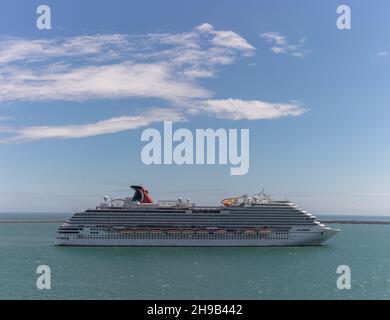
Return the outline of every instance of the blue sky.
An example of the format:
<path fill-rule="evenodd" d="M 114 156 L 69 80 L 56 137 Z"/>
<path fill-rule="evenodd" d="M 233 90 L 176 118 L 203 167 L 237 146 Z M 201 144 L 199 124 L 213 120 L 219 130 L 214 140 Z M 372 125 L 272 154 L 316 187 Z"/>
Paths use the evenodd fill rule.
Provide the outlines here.
<path fill-rule="evenodd" d="M 198 203 L 216 204 L 225 196 L 255 192 L 264 188 L 276 198 L 288 198 L 315 213 L 358 214 L 390 214 L 389 136 L 390 66 L 390 3 L 386 1 L 315 1 L 154 1 L 28 1 L 6 1 L 0 3 L 0 211 L 66 211 L 93 206 L 105 194 L 117 196 L 126 194 L 131 183 L 143 183 L 157 200 L 189 195 Z M 145 166 L 140 159 L 142 131 L 147 128 L 162 129 L 162 120 L 175 119 L 174 128 L 250 128 L 250 170 L 246 176 L 230 176 L 228 166 L 163 165 Z M 52 11 L 52 30 L 38 30 L 35 25 L 37 5 L 48 4 Z M 352 30 L 336 29 L 336 7 L 348 3 L 352 12 Z"/>

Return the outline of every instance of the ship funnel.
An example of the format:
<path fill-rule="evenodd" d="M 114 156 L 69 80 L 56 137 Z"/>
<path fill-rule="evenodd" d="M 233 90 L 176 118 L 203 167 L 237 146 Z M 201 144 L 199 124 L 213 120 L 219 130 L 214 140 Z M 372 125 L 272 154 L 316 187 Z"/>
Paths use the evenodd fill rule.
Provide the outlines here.
<path fill-rule="evenodd" d="M 154 203 L 153 200 L 149 194 L 148 190 L 147 190 L 141 186 L 138 186 L 134 185 L 130 187 L 135 191 L 134 195 L 132 199 L 133 202 L 146 203 Z"/>

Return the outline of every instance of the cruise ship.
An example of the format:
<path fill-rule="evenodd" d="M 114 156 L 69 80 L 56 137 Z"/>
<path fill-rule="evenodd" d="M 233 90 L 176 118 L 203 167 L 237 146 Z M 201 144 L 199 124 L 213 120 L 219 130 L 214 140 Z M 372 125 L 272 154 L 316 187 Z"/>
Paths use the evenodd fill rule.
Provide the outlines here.
<path fill-rule="evenodd" d="M 180 198 L 174 201 L 159 201 L 155 204 L 148 191 L 143 186 L 131 186 L 134 191 L 134 196 L 122 199 L 112 199 L 108 201 L 109 197 L 104 197 L 104 202 L 95 208 L 76 213 L 72 217 L 59 227 L 55 245 L 66 246 L 309 246 L 320 245 L 340 231 L 329 227 L 323 224 L 313 215 L 301 209 L 291 201 L 275 201 L 263 192 L 253 197 L 246 195 L 222 200 L 221 206 L 197 206 L 188 199 L 184 200 Z"/>

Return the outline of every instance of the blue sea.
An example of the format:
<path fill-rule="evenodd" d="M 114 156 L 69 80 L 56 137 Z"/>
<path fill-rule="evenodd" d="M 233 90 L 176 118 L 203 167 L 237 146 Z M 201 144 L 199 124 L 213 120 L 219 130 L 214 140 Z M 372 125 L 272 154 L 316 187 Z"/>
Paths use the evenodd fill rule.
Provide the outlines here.
<path fill-rule="evenodd" d="M 267 248 L 103 248 L 81 247 L 57 247 L 53 246 L 57 228 L 60 223 L 0 223 L 0 299 L 390 299 L 390 225 L 348 224 L 333 224 L 332 227 L 341 228 L 341 232 L 324 246 L 317 247 Z M 0 220 L 63 220 L 70 214 L 0 214 Z M 37 290 L 36 281 L 39 276 L 35 271 L 39 265 L 48 265 L 51 270 L 51 289 Z M 340 275 L 335 272 L 339 265 L 348 265 L 351 270 L 351 289 L 339 290 L 335 284 Z M 385 220 L 390 221 L 389 217 L 378 217 L 324 216 L 325 219 Z"/>

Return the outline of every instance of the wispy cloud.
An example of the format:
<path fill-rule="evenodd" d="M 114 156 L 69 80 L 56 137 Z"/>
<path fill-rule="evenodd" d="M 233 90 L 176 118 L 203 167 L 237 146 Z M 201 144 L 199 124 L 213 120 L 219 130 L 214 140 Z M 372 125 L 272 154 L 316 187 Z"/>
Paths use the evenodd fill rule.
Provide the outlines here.
<path fill-rule="evenodd" d="M 95 66 L 89 66 L 74 68 L 69 66 L 40 70 L 27 70 L 22 68 L 8 69 L 0 81 L 0 101 L 45 101 L 56 100 L 83 101 L 91 99 L 114 99 L 132 97 L 154 97 L 169 100 L 184 98 L 196 98 L 209 97 L 211 93 L 187 79 L 181 79 L 174 75 L 167 64 L 136 64 L 123 62 L 125 63 Z"/>
<path fill-rule="evenodd" d="M 387 51 L 381 51 L 377 53 L 379 54 L 377 55 L 382 56 L 386 56 L 390 53 Z"/>
<path fill-rule="evenodd" d="M 0 143 L 19 143 L 33 141 L 43 139 L 58 139 L 81 138 L 105 134 L 110 134 L 144 127 L 158 122 L 167 121 L 181 122 L 186 121 L 194 114 L 211 114 L 221 119 L 234 120 L 247 120 L 276 119 L 289 116 L 298 116 L 308 111 L 297 102 L 283 103 L 274 103 L 257 100 L 225 99 L 219 100 L 206 100 L 193 103 L 186 109 L 182 109 L 173 107 L 169 108 L 153 108 L 144 112 L 141 112 L 133 116 L 125 116 L 117 117 L 93 123 L 74 125 L 50 126 L 36 126 L 21 128 L 0 127 L 0 132 L 11 134 L 11 136 L 0 139 Z"/>
<path fill-rule="evenodd" d="M 23 61 L 24 62 L 42 62 L 61 57 L 69 57 L 73 59 L 77 57 L 88 57 L 91 59 L 97 56 L 101 59 L 114 58 L 124 51 L 132 51 L 128 44 L 128 35 L 118 34 L 109 34 L 105 35 L 97 34 L 99 35 L 79 36 L 67 38 L 41 39 L 38 40 L 21 38 L 3 37 L 0 40 L 0 64 L 7 64 Z"/>
<path fill-rule="evenodd" d="M 207 23 L 205 23 L 196 28 L 203 34 L 208 34 L 211 38 L 211 43 L 218 47 L 223 47 L 232 48 L 238 50 L 242 50 L 244 53 L 249 54 L 256 49 L 251 45 L 243 38 L 236 33 L 232 31 L 219 31 L 215 30 L 213 26 Z"/>
<path fill-rule="evenodd" d="M 209 24 L 202 24 L 190 32 L 174 34 L 165 33 L 138 35 L 127 35 L 119 34 L 82 36 L 44 40 L 5 38 L 0 40 L 0 101 L 39 101 L 62 100 L 114 99 L 133 97 L 149 97 L 173 100 L 188 98 L 203 98 L 211 95 L 209 91 L 199 86 L 195 79 L 216 76 L 218 66 L 232 63 L 241 56 L 251 55 L 255 49 L 244 38 L 232 31 L 219 31 Z"/>
<path fill-rule="evenodd" d="M 249 42 L 237 33 L 227 30 L 218 30 L 210 24 L 205 23 L 188 32 L 180 33 L 151 33 L 142 35 L 102 34 L 43 40 L 12 38 L 0 38 L 0 102 L 49 101 L 84 101 L 94 99 L 122 99 L 134 97 L 149 98 L 157 98 L 169 103 L 170 107 L 163 108 L 147 107 L 142 111 L 132 111 L 131 116 L 114 117 L 92 123 L 19 127 L 0 127 L 0 143 L 18 143 L 46 139 L 58 139 L 79 138 L 119 132 L 143 127 L 166 120 L 185 121 L 195 114 L 211 114 L 219 118 L 231 120 L 239 120 L 274 119 L 287 116 L 299 116 L 306 110 L 297 103 L 274 103 L 257 100 L 223 99 L 213 99 L 214 93 L 201 84 L 200 78 L 217 77 L 220 67 L 234 63 L 238 59 L 254 55 L 255 49 Z M 268 35 L 282 50 L 291 50 L 290 54 L 297 55 L 301 52 L 292 48 L 284 37 L 278 34 Z"/>
<path fill-rule="evenodd" d="M 88 137 L 105 134 L 115 133 L 128 130 L 140 128 L 154 123 L 168 120 L 173 121 L 183 121 L 185 118 L 176 110 L 155 108 L 134 116 L 124 116 L 112 118 L 94 123 L 74 125 L 52 126 L 36 126 L 21 128 L 0 128 L 0 131 L 14 134 L 10 137 L 0 139 L 0 143 L 18 143 L 51 138 L 63 139 Z"/>
<path fill-rule="evenodd" d="M 273 53 L 278 54 L 285 54 L 301 58 L 305 57 L 310 51 L 304 48 L 307 39 L 305 37 L 301 38 L 295 43 L 290 43 L 287 39 L 287 37 L 277 32 L 267 32 L 261 34 L 261 37 L 265 39 L 267 42 L 271 43 L 272 47 L 270 49 Z"/>
<path fill-rule="evenodd" d="M 218 100 L 207 100 L 201 103 L 195 110 L 195 112 L 199 112 L 199 110 L 213 114 L 218 118 L 232 120 L 240 120 L 244 119 L 248 120 L 271 119 L 275 119 L 288 116 L 298 116 L 306 112 L 306 109 L 296 102 L 284 103 L 274 103 L 257 100 L 224 99 Z"/>

